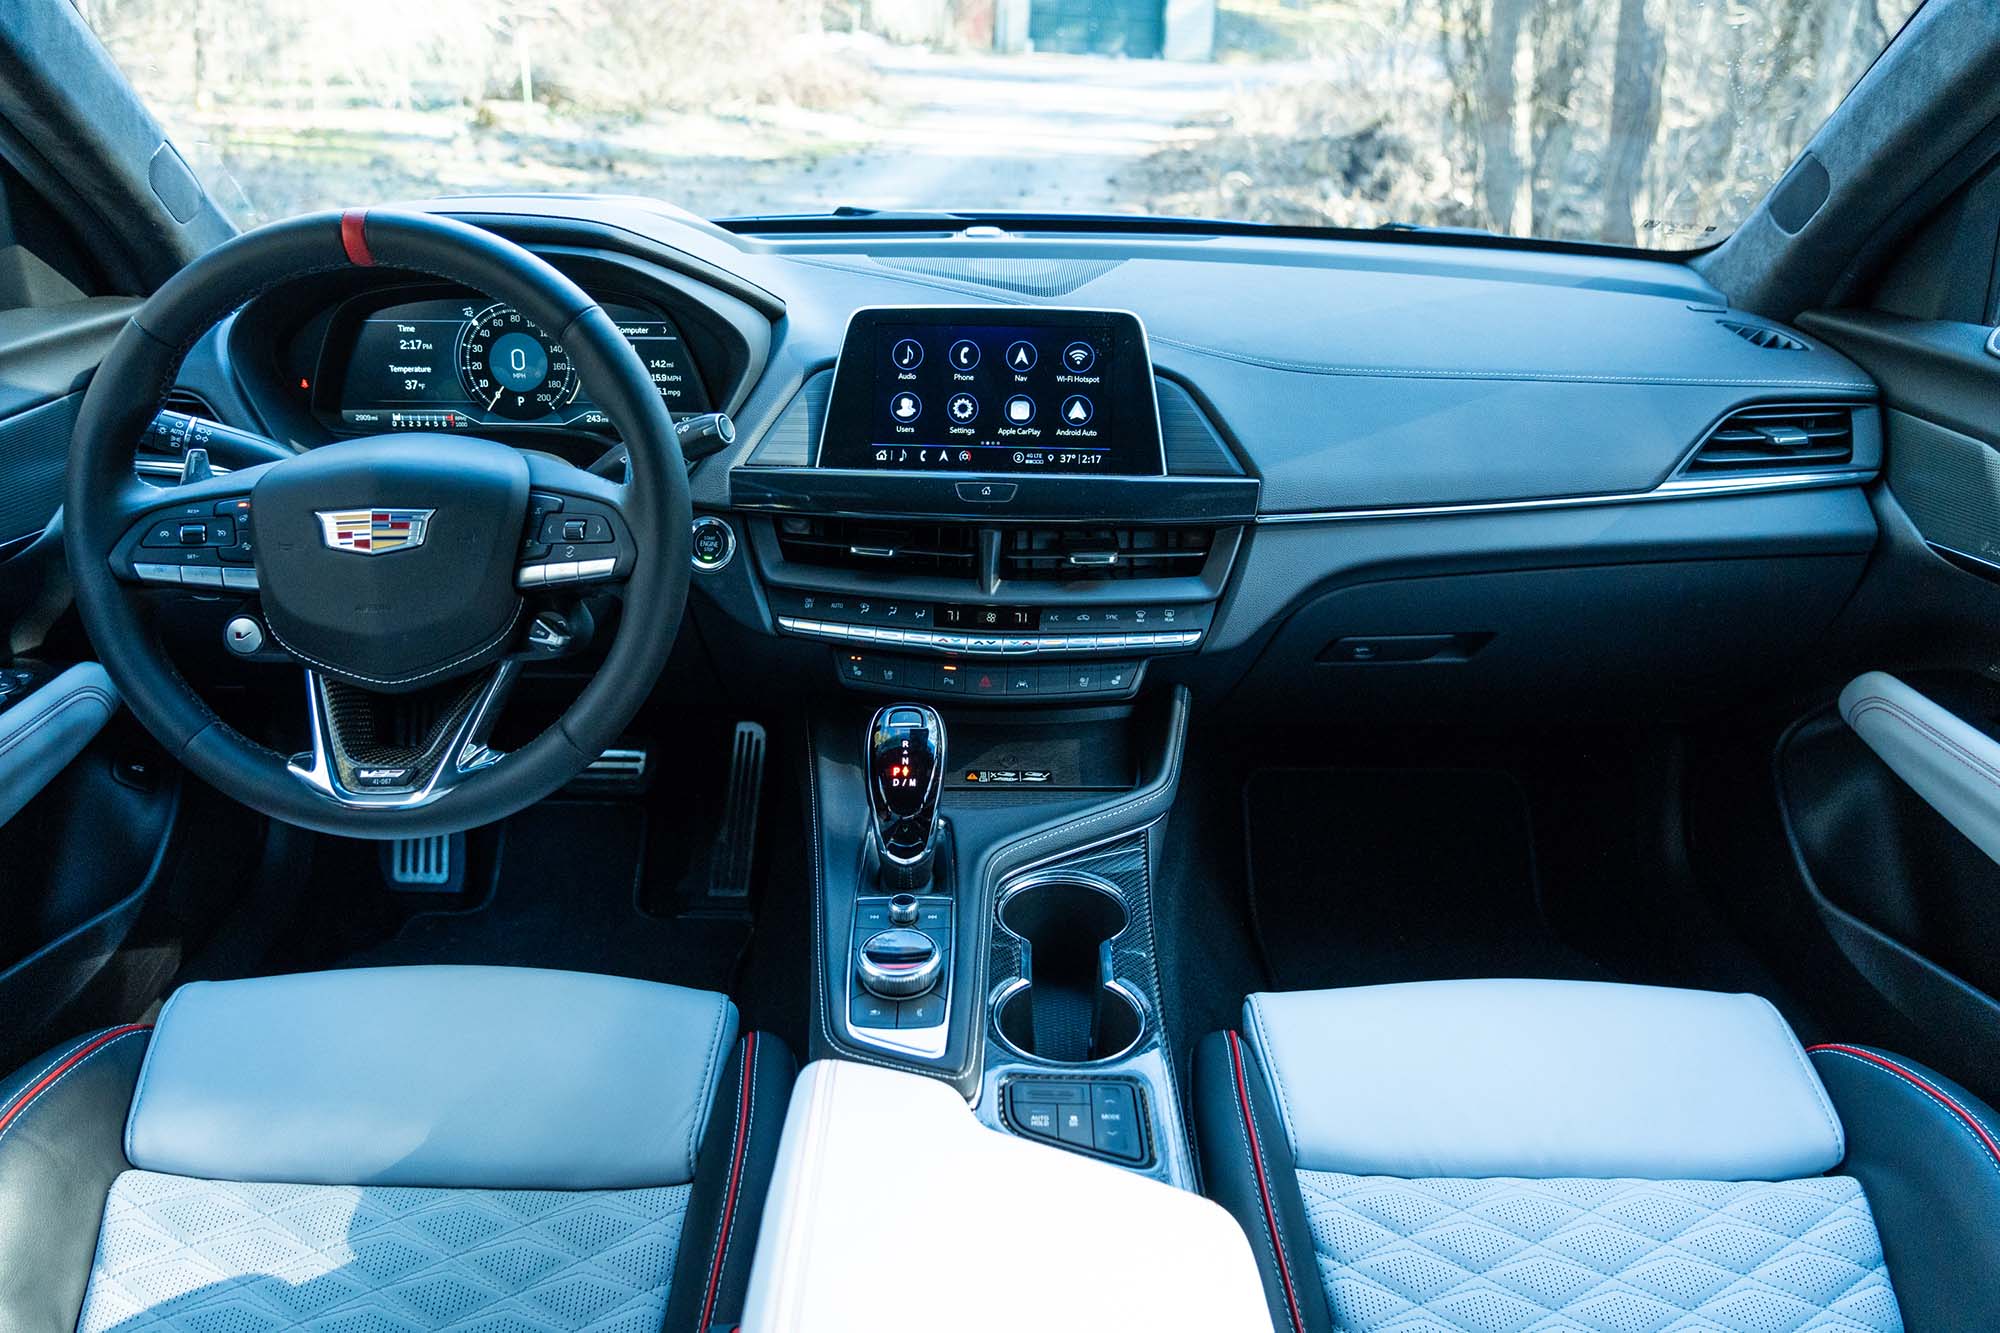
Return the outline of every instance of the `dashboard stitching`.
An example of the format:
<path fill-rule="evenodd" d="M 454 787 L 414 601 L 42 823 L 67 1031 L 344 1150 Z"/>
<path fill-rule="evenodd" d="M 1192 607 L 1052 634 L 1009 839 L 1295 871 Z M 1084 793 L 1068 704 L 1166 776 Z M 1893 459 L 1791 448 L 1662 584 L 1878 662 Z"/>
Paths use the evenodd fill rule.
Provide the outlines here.
<path fill-rule="evenodd" d="M 308 654 L 288 643 L 272 624 L 265 622 L 273 637 L 290 652 L 318 668 L 353 680 L 380 685 L 409 684 L 440 675 L 485 654 L 508 637 L 518 621 L 524 602 L 518 598 L 514 612 L 505 626 L 482 646 L 452 661 L 430 670 L 401 677 L 372 677 L 334 666 Z"/>

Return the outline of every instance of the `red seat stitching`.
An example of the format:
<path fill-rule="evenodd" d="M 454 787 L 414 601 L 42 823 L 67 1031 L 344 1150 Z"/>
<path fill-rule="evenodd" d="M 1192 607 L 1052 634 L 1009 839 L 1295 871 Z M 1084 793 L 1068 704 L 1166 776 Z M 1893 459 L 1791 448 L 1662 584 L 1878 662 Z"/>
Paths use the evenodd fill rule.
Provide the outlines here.
<path fill-rule="evenodd" d="M 752 1032 L 744 1036 L 744 1052 L 739 1087 L 731 1172 L 716 1238 L 716 1248 L 697 1331 L 707 1329 L 717 1300 L 726 1250 L 726 1239 L 730 1233 L 748 1137 L 748 1109 L 756 1047 L 756 1033 Z"/>
<path fill-rule="evenodd" d="M 151 1024 L 128 1024 L 107 1031 L 87 1042 L 46 1072 L 0 1113 L 0 1133 L 4 1131 L 35 1099 L 71 1070 L 94 1053 L 113 1041 L 136 1032 L 151 1030 Z"/>
<path fill-rule="evenodd" d="M 1253 1169 L 1257 1180 L 1266 1221 L 1273 1241 L 1273 1248 L 1295 1333 L 1304 1333 L 1304 1325 L 1277 1224 L 1271 1190 L 1265 1171 L 1241 1055 L 1239 1034 L 1231 1030 L 1227 1035 L 1232 1061 L 1237 1093 L 1251 1152 Z"/>
<path fill-rule="evenodd" d="M 2000 1147 L 1981 1121 L 1951 1096 L 1900 1064 L 1864 1049 L 1840 1043 L 1820 1043 L 1807 1048 L 1809 1052 L 1834 1052 L 1860 1059 L 1888 1071 L 1915 1086 L 1951 1111 L 1970 1128 L 1996 1162 L 2000 1165 Z"/>

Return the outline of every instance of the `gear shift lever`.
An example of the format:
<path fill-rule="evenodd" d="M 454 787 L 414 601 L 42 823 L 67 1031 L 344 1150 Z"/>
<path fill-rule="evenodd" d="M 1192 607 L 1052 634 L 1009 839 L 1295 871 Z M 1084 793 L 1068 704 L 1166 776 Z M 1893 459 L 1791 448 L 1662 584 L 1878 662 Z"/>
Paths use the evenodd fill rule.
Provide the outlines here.
<path fill-rule="evenodd" d="M 945 736 L 942 720 L 934 709 L 918 704 L 894 704 L 878 710 L 871 723 L 868 740 L 868 791 L 884 888 L 892 892 L 915 892 L 929 883 L 939 828 L 937 813 L 945 762 Z"/>

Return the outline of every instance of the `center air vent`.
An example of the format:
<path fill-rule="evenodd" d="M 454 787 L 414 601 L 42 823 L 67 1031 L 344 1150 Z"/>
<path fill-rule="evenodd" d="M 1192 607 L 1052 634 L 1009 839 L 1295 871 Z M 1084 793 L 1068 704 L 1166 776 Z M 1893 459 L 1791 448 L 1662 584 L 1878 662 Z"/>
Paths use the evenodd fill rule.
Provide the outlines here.
<path fill-rule="evenodd" d="M 1095 528 L 1014 528 L 1003 531 L 998 574 L 1002 580 L 1039 581 L 1077 581 L 1192 577 L 1201 574 L 1213 539 L 1212 530 L 1196 528 L 1122 526 Z"/>
<path fill-rule="evenodd" d="M 777 524 L 780 547 L 785 560 L 801 564 L 871 571 L 969 578 L 976 572 L 977 541 L 975 528 L 960 525 L 811 517 L 786 517 Z"/>
<path fill-rule="evenodd" d="M 1852 408 L 1842 405 L 1770 405 L 1741 410 L 1728 416 L 1709 433 L 1685 468 L 1691 473 L 1776 471 L 1847 464 L 1853 459 Z"/>

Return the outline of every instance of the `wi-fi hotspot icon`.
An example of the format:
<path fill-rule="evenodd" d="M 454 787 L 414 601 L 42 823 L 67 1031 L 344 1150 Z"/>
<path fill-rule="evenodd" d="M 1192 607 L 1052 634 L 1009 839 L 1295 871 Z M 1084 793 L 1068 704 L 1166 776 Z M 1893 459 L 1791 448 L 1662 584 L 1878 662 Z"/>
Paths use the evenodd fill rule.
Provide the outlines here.
<path fill-rule="evenodd" d="M 1089 369 L 1094 363 L 1096 356 L 1096 349 L 1087 342 L 1079 340 L 1070 343 L 1063 350 L 1063 359 L 1070 370 L 1078 372 Z"/>

